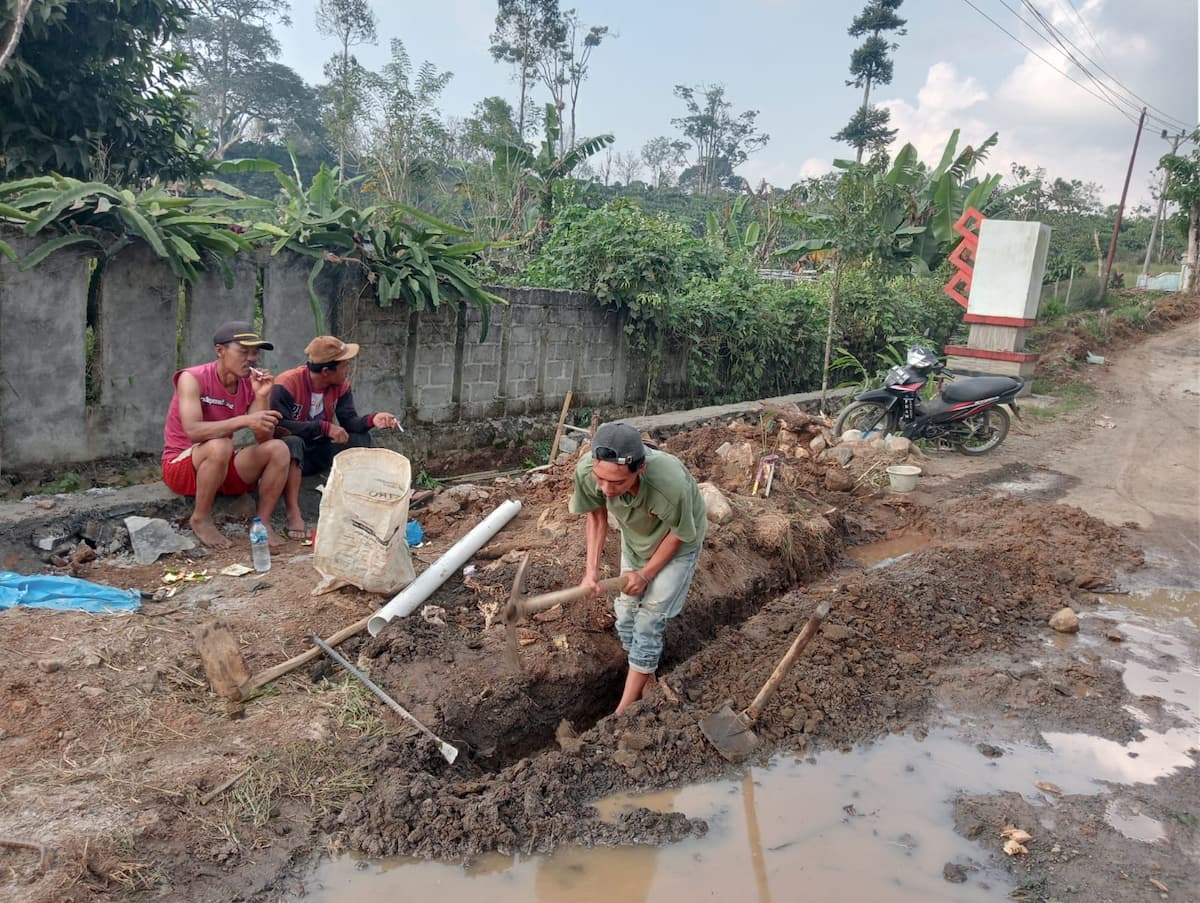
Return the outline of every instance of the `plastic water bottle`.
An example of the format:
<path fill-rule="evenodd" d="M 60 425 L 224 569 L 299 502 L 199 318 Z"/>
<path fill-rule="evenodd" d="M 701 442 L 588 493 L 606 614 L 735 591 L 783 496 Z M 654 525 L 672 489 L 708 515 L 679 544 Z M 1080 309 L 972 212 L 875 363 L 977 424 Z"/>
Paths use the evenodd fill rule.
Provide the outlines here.
<path fill-rule="evenodd" d="M 271 567 L 271 556 L 268 541 L 267 530 L 260 517 L 253 517 L 249 532 L 254 570 L 260 572 L 268 572 Z"/>

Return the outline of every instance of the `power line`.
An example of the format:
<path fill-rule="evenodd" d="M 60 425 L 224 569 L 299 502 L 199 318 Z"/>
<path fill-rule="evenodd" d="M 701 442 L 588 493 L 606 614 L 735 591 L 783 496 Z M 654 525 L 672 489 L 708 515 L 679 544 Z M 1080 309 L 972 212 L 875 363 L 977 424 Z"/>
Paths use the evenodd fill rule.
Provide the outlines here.
<path fill-rule="evenodd" d="M 1034 4 L 1031 0 L 1021 0 L 1024 4 L 1055 38 L 1056 42 L 1063 46 L 1063 52 L 1084 72 L 1090 76 L 1097 85 L 1104 85 L 1063 45 L 1063 41 L 1105 75 L 1127 95 L 1138 102 L 1129 104 L 1135 108 L 1144 106 L 1163 115 L 1151 118 L 1158 120 L 1171 129 L 1187 128 L 1187 124 L 1141 97 L 1105 68 L 1093 59 L 1050 21 Z M 1103 56 L 1103 51 L 1095 37 L 1078 11 L 1071 6 Z"/>
<path fill-rule="evenodd" d="M 1137 122 L 1137 117 L 1117 104 L 1112 98 L 1099 94 L 1060 68 L 1000 23 L 970 0 L 963 0 L 963 2 L 1043 63 L 1101 102 L 1109 106 L 1133 124 Z M 1004 5 L 1023 23 L 1031 28 L 1045 41 L 1045 36 L 1040 33 L 1014 10 L 1005 3 Z M 1111 91 L 1096 79 L 1085 67 L 1080 67 L 1090 79 L 1106 91 Z M 1170 126 L 1171 130 L 1179 127 L 1165 122 L 1156 116 L 1156 121 Z"/>
<path fill-rule="evenodd" d="M 1048 66 L 1092 96 L 1111 107 L 1131 122 L 1136 122 L 1134 117 L 1107 98 L 1098 94 L 1056 66 L 982 10 L 970 0 L 961 0 L 966 4 L 1004 33 Z"/>
<path fill-rule="evenodd" d="M 1067 4 L 1091 39 L 1093 44 L 1101 56 L 1105 56 L 1104 51 L 1090 27 L 1075 5 L 1074 0 L 1060 0 Z"/>

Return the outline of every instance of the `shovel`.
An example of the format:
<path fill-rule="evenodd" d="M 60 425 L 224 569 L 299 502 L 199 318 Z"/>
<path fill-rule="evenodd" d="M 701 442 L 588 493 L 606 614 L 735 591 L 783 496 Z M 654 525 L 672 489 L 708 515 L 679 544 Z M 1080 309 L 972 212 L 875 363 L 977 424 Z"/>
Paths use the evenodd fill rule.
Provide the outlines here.
<path fill-rule="evenodd" d="M 700 721 L 700 727 L 705 736 L 728 761 L 737 761 L 752 753 L 760 742 L 752 729 L 763 709 L 773 697 L 782 681 L 790 671 L 800 654 L 819 629 L 830 609 L 829 602 L 823 601 L 806 623 L 751 704 L 740 713 L 735 713 L 728 702 L 720 709 Z"/>
<path fill-rule="evenodd" d="M 318 637 L 313 635 L 308 638 L 327 655 L 339 664 L 376 696 L 417 729 L 438 745 L 440 753 L 447 762 L 452 764 L 460 751 L 436 735 L 380 688 L 363 673 L 352 665 L 342 656 Z"/>

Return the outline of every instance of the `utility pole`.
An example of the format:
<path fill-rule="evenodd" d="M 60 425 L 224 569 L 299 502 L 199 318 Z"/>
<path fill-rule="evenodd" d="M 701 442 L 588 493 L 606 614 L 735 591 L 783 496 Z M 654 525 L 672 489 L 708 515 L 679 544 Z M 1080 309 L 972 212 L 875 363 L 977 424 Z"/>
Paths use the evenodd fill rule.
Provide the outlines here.
<path fill-rule="evenodd" d="M 1099 300 L 1102 303 L 1106 295 L 1107 289 L 1117 245 L 1118 235 L 1129 185 L 1140 139 L 1147 112 L 1147 108 L 1143 107 L 1139 118 L 1135 140 L 1123 188 L 1115 219 L 1114 227 L 1100 289 Z"/>
<path fill-rule="evenodd" d="M 1160 222 L 1163 218 L 1165 210 L 1165 193 L 1168 186 L 1169 172 L 1164 171 L 1163 179 L 1157 211 L 1154 219 L 1141 274 L 1141 280 L 1144 286 L 1148 280 L 1148 269 L 1153 251 L 1155 238 Z M 1181 132 L 1172 141 L 1171 155 L 1174 156 L 1185 133 Z M 1164 128 L 1162 132 L 1162 138 L 1167 139 L 1167 132 Z"/>

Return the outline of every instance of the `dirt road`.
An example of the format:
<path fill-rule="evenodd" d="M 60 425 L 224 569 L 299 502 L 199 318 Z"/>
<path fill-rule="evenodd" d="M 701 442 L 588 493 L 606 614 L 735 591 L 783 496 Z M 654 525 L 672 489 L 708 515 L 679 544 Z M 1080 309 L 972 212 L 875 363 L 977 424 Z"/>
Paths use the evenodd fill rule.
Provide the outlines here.
<path fill-rule="evenodd" d="M 1006 443 L 994 454 L 980 458 L 943 458 L 934 464 L 937 486 L 968 476 L 989 475 L 1006 490 L 1046 498 L 1081 507 L 1090 514 L 1115 525 L 1137 525 L 1151 568 L 1126 576 L 1125 585 L 1200 589 L 1200 325 L 1193 321 L 1147 340 L 1114 356 L 1104 365 L 1087 367 L 1081 375 L 1091 380 L 1096 396 L 1078 409 L 1047 420 L 1030 414 L 1014 426 Z"/>

